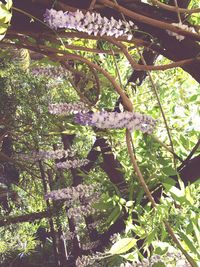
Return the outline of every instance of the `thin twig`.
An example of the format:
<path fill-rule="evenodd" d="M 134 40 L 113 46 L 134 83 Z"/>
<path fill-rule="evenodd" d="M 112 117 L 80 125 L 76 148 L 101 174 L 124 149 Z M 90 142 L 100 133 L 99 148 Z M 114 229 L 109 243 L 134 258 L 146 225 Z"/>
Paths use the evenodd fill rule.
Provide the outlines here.
<path fill-rule="evenodd" d="M 178 19 L 180 24 L 182 24 L 182 22 L 180 14 L 179 7 L 177 1 L 178 0 L 174 0 L 175 5 L 177 12 Z"/>
<path fill-rule="evenodd" d="M 158 6 L 162 8 L 163 9 L 168 10 L 173 12 L 177 12 L 177 10 L 174 6 L 168 5 L 163 3 L 158 0 L 151 0 L 151 1 L 153 4 Z M 179 7 L 178 9 L 179 13 L 184 13 L 189 14 L 196 13 L 200 13 L 200 8 L 192 9 L 188 10 L 190 9 L 181 8 Z"/>
<path fill-rule="evenodd" d="M 181 162 L 183 162 L 183 159 L 179 156 L 173 151 L 164 143 L 157 138 L 156 136 L 152 135 L 150 136 L 163 147 L 169 152 L 172 154 L 173 154 L 173 156 Z"/>
<path fill-rule="evenodd" d="M 147 71 L 147 73 L 149 77 L 153 90 L 154 93 L 156 97 L 163 119 L 167 132 L 170 143 L 171 149 L 173 153 L 174 156 L 175 153 L 173 143 L 170 131 L 165 114 L 160 100 L 156 86 L 154 82 L 151 74 L 150 71 Z M 139 49 L 137 49 L 142 61 L 145 66 L 146 64 L 146 62 L 142 54 L 140 53 Z M 174 164 L 175 170 L 176 168 L 176 159 L 177 158 L 173 157 Z"/>
<path fill-rule="evenodd" d="M 96 0 L 92 0 L 88 10 L 91 11 L 94 9 L 96 2 Z"/>
<path fill-rule="evenodd" d="M 182 67 L 190 64 L 194 62 L 200 61 L 200 57 L 198 57 L 191 59 L 186 59 L 178 61 L 172 63 L 159 66 L 149 65 L 145 64 L 143 65 L 136 62 L 129 53 L 125 45 L 122 43 L 118 41 L 113 38 L 107 37 L 102 37 L 102 39 L 107 40 L 107 41 L 112 43 L 121 49 L 121 50 L 127 58 L 134 70 L 144 71 L 159 70 L 165 70 L 177 67 Z M 137 46 L 137 44 L 134 45 Z"/>

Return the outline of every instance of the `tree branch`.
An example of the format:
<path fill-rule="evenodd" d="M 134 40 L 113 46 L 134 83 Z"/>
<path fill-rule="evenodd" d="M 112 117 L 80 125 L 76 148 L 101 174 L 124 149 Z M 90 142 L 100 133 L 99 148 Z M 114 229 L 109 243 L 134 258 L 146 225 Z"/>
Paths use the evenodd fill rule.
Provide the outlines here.
<path fill-rule="evenodd" d="M 0 227 L 25 222 L 32 222 L 36 220 L 40 220 L 44 218 L 50 218 L 51 216 L 55 216 L 56 214 L 50 210 L 45 210 L 47 211 L 35 212 L 31 213 L 17 216 L 8 216 L 0 219 Z"/>
<path fill-rule="evenodd" d="M 152 3 L 157 6 L 163 9 L 173 12 L 177 12 L 177 9 L 179 13 L 191 14 L 194 13 L 200 13 L 200 8 L 192 9 L 180 8 L 179 6 L 178 10 L 176 7 L 163 3 L 158 0 L 151 0 Z"/>
<path fill-rule="evenodd" d="M 133 19 L 141 23 L 143 23 L 165 30 L 169 30 L 178 34 L 181 35 L 188 37 L 191 37 L 192 39 L 200 41 L 200 35 L 183 30 L 177 27 L 165 22 L 158 20 L 153 19 L 149 17 L 139 14 L 115 3 L 109 0 L 100 0 L 98 1 L 108 7 L 112 8 L 117 11 L 123 14 L 128 17 Z"/>

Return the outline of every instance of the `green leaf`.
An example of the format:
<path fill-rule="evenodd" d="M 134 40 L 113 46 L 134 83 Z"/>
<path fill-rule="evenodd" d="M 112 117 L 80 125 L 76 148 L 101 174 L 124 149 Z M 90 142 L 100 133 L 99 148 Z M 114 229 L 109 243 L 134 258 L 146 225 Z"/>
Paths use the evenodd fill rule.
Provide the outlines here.
<path fill-rule="evenodd" d="M 107 211 L 108 210 L 112 207 L 112 203 L 110 202 L 102 203 L 104 202 L 100 202 L 98 203 L 94 203 L 93 206 L 95 209 L 102 210 L 103 212 L 103 210 Z"/>
<path fill-rule="evenodd" d="M 0 4 L 0 41 L 4 38 L 5 34 L 6 31 L 9 25 L 9 23 L 11 19 L 12 15 L 8 10 L 6 5 L 4 5 L 1 1 Z M 8 5 L 8 2 L 7 3 Z M 9 8 L 9 5 L 8 6 Z"/>
<path fill-rule="evenodd" d="M 11 14 L 8 10 L 4 4 L 0 3 L 0 19 L 3 19 L 5 23 L 9 22 L 11 18 L 12 15 Z"/>
<path fill-rule="evenodd" d="M 121 255 L 120 256 L 125 259 L 131 261 L 138 261 L 138 256 L 137 251 L 133 251 L 133 252 Z"/>
<path fill-rule="evenodd" d="M 159 241 L 159 243 L 155 241 L 156 242 L 152 242 L 153 244 L 151 245 L 156 246 L 154 253 L 160 255 L 164 255 L 169 249 L 169 245 L 168 243 Z"/>
<path fill-rule="evenodd" d="M 116 206 L 109 216 L 105 223 L 105 224 L 109 226 L 111 225 L 117 220 L 121 213 L 121 210 L 119 206 Z"/>
<path fill-rule="evenodd" d="M 164 179 L 162 181 L 164 186 L 167 191 L 171 191 L 169 190 L 174 186 L 175 186 L 176 183 L 175 180 L 169 177 L 164 177 Z"/>
<path fill-rule="evenodd" d="M 129 207 L 133 207 L 134 203 L 134 201 L 130 201 L 132 200 L 126 202 L 126 207 L 131 208 Z"/>
<path fill-rule="evenodd" d="M 198 243 L 200 249 L 200 233 L 199 229 L 198 229 L 196 224 L 193 222 L 192 223 L 193 228 L 195 235 L 196 239 Z"/>
<path fill-rule="evenodd" d="M 146 242 L 149 246 L 151 244 L 155 237 L 157 232 L 155 228 L 154 230 L 151 230 L 153 231 L 149 234 L 148 235 L 146 239 Z"/>
<path fill-rule="evenodd" d="M 184 191 L 177 188 L 173 186 L 169 191 L 173 198 L 180 203 L 188 202 L 187 201 L 187 200 L 185 196 L 185 192 Z"/>
<path fill-rule="evenodd" d="M 8 10 L 12 7 L 13 3 L 13 1 L 11 0 L 7 0 L 7 1 L 6 5 L 5 5 Z"/>
<path fill-rule="evenodd" d="M 126 200 L 122 198 L 121 199 L 120 197 L 119 202 L 121 205 L 125 205 L 126 204 Z"/>
<path fill-rule="evenodd" d="M 194 95 L 190 97 L 189 102 L 192 102 L 197 100 L 198 96 L 199 95 Z"/>
<path fill-rule="evenodd" d="M 190 240 L 189 236 L 185 235 L 184 233 L 179 231 L 179 235 L 188 247 L 190 250 L 192 252 L 197 255 L 198 255 L 199 260 L 200 259 L 200 255 L 196 248 L 195 247 L 192 240 Z"/>
<path fill-rule="evenodd" d="M 116 254 L 122 254 L 128 251 L 136 245 L 137 240 L 134 238 L 125 238 L 123 239 L 122 239 L 115 243 L 111 248 L 109 252 L 109 254 L 115 255 Z"/>
<path fill-rule="evenodd" d="M 8 27 L 8 25 L 0 21 L 0 34 L 1 34 L 5 33 Z"/>
<path fill-rule="evenodd" d="M 71 129 L 63 131 L 62 130 L 62 134 L 73 135 L 71 134 L 76 134 L 77 130 L 69 130 Z"/>
<path fill-rule="evenodd" d="M 174 170 L 175 169 L 170 166 L 167 167 L 164 167 L 163 170 L 164 174 L 168 175 L 166 176 L 171 176 L 176 175 L 176 171 Z"/>
<path fill-rule="evenodd" d="M 153 264 L 152 267 L 166 267 L 166 265 L 162 262 L 157 262 Z"/>

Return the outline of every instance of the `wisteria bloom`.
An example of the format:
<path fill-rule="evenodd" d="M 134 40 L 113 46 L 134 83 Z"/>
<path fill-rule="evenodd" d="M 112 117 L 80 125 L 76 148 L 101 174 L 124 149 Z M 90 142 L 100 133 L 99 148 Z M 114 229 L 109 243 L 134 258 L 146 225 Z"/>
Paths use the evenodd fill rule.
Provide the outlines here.
<path fill-rule="evenodd" d="M 81 184 L 75 187 L 69 187 L 57 190 L 54 190 L 45 195 L 45 199 L 49 199 L 58 200 L 65 199 L 68 201 L 74 201 L 81 198 L 90 196 L 91 195 L 94 193 L 95 189 L 94 185 L 85 185 Z"/>
<path fill-rule="evenodd" d="M 38 66 L 31 69 L 31 73 L 36 76 L 47 76 L 53 79 L 65 79 L 70 76 L 70 74 L 66 69 L 61 66 L 48 66 L 42 67 Z"/>
<path fill-rule="evenodd" d="M 98 241 L 91 242 L 83 244 L 81 246 L 83 250 L 91 250 L 96 247 L 100 244 L 100 243 L 99 239 Z"/>
<path fill-rule="evenodd" d="M 33 151 L 29 154 L 18 154 L 13 157 L 16 159 L 27 160 L 31 161 L 46 160 L 52 160 L 64 158 L 73 157 L 75 154 L 75 152 L 71 150 L 56 149 L 58 150 L 44 151 L 43 150 L 37 151 Z"/>
<path fill-rule="evenodd" d="M 53 104 L 49 104 L 49 112 L 52 114 L 75 114 L 79 112 L 85 113 L 83 112 L 88 112 L 89 110 L 85 104 L 86 103 L 81 102 L 80 100 L 79 102 L 65 103 Z"/>
<path fill-rule="evenodd" d="M 89 162 L 89 160 L 85 159 L 76 159 L 72 160 L 68 160 L 63 162 L 60 162 L 56 164 L 57 168 L 61 169 L 65 169 L 78 168 L 82 166 L 87 165 Z"/>
<path fill-rule="evenodd" d="M 95 260 L 96 260 L 95 257 L 88 255 L 83 255 L 82 257 L 78 257 L 76 261 L 76 265 L 80 267 L 94 266 Z"/>
<path fill-rule="evenodd" d="M 180 23 L 172 23 L 172 25 L 177 27 L 183 30 L 190 32 L 195 33 L 195 31 L 193 27 L 188 27 L 190 26 Z M 178 34 L 169 30 L 167 30 L 167 32 L 170 36 L 174 36 L 178 41 L 181 41 L 185 39 L 185 36 Z"/>
<path fill-rule="evenodd" d="M 68 209 L 67 214 L 68 217 L 71 218 L 73 217 L 77 222 L 82 220 L 83 216 L 87 216 L 95 213 L 95 209 L 92 207 L 92 203 L 88 203 L 85 205 L 81 205 L 77 207 L 72 207 Z"/>
<path fill-rule="evenodd" d="M 156 123 L 154 119 L 149 116 L 134 112 L 124 112 L 120 113 L 116 112 L 107 112 L 103 111 L 103 112 L 88 113 L 84 114 L 83 113 L 79 113 L 74 116 L 74 121 L 79 124 L 83 125 L 94 126 L 98 128 L 104 129 L 109 128 L 127 128 L 129 131 L 133 131 L 134 129 L 141 130 L 142 132 L 151 134 L 155 127 Z"/>
<path fill-rule="evenodd" d="M 53 9 L 47 9 L 44 15 L 44 20 L 52 29 L 56 29 L 60 28 L 78 30 L 76 31 L 84 32 L 90 35 L 92 34 L 96 36 L 97 35 L 103 36 L 103 35 L 116 37 L 122 36 L 130 40 L 131 40 L 133 36 L 132 32 L 137 28 L 132 21 L 128 21 L 128 22 L 120 20 L 115 20 L 112 16 L 111 19 L 104 17 L 97 13 L 92 13 L 88 12 L 84 14 L 82 11 L 78 10 L 75 12 L 69 12 L 57 11 Z"/>

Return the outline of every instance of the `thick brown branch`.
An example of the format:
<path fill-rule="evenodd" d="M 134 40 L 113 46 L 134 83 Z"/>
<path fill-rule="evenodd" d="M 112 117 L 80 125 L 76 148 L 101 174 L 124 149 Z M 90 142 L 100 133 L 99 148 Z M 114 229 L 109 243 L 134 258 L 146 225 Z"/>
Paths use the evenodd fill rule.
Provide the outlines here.
<path fill-rule="evenodd" d="M 50 218 L 52 216 L 52 212 L 49 210 L 45 210 L 47 211 L 37 212 L 32 213 L 16 216 L 8 216 L 0 219 L 0 227 L 8 225 L 16 224 L 17 223 L 28 222 L 32 222 L 36 220 L 40 220 L 44 218 Z M 54 215 L 55 217 L 55 214 Z"/>
<path fill-rule="evenodd" d="M 192 9 L 178 8 L 178 10 L 176 7 L 163 3 L 158 0 L 151 0 L 152 3 L 157 6 L 166 10 L 173 12 L 177 12 L 177 9 L 180 14 L 181 13 L 190 14 L 195 13 L 200 13 L 200 8 Z"/>
<path fill-rule="evenodd" d="M 191 37 L 192 39 L 200 41 L 200 35 L 187 31 L 181 29 L 168 23 L 158 20 L 142 15 L 121 6 L 111 1 L 107 0 L 98 0 L 103 4 L 105 4 L 105 6 L 112 8 L 128 17 L 133 19 L 141 23 L 144 23 L 164 30 L 169 30 L 176 33 L 180 35 Z"/>

